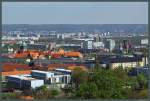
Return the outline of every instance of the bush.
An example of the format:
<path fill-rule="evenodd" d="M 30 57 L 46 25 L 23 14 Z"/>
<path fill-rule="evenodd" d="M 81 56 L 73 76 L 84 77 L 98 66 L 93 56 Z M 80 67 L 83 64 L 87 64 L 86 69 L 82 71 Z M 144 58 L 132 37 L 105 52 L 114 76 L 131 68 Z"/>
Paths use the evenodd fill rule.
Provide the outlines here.
<path fill-rule="evenodd" d="M 39 87 L 34 90 L 36 91 L 33 91 L 33 95 L 35 99 L 45 99 L 49 98 L 50 95 L 51 97 L 50 92 L 46 85 Z"/>
<path fill-rule="evenodd" d="M 148 77 L 147 79 L 145 75 L 141 73 L 142 74 L 140 74 L 137 76 L 137 80 L 139 84 L 141 89 L 148 88 Z"/>
<path fill-rule="evenodd" d="M 20 95 L 19 93 L 1 93 L 1 98 L 4 99 L 18 99 Z"/>
<path fill-rule="evenodd" d="M 55 96 L 59 95 L 59 91 L 55 89 L 52 89 L 51 92 L 51 96 L 53 97 L 57 97 Z"/>
<path fill-rule="evenodd" d="M 145 90 L 141 90 L 139 94 L 139 97 L 142 98 L 148 98 L 148 89 L 143 89 Z"/>

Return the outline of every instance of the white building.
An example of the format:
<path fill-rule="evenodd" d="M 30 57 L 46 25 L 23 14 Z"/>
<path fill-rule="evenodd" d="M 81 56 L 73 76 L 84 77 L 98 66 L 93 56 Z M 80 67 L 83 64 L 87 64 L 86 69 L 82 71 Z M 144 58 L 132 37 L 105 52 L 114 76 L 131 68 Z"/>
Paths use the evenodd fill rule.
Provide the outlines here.
<path fill-rule="evenodd" d="M 73 38 L 73 40 L 82 41 L 93 41 L 95 39 L 93 38 Z"/>
<path fill-rule="evenodd" d="M 62 72 L 62 73 L 71 74 L 72 71 L 71 70 L 67 70 L 62 68 L 59 68 L 55 69 L 55 71 Z"/>
<path fill-rule="evenodd" d="M 105 44 L 105 48 L 109 49 L 110 53 L 115 47 L 115 41 L 111 39 L 108 39 Z"/>
<path fill-rule="evenodd" d="M 22 89 L 26 89 L 30 88 L 35 89 L 37 87 L 43 86 L 44 84 L 44 80 L 42 80 L 36 79 L 31 77 L 31 75 L 10 75 L 12 76 L 7 76 L 7 80 L 9 84 L 10 82 L 13 86 L 14 84 L 14 88 Z"/>
<path fill-rule="evenodd" d="M 104 47 L 104 43 L 102 42 L 93 42 L 93 47 L 95 48 L 99 48 Z"/>
<path fill-rule="evenodd" d="M 83 44 L 83 48 L 86 49 L 93 49 L 93 42 L 91 41 L 84 41 Z"/>
<path fill-rule="evenodd" d="M 142 45 L 148 45 L 148 39 L 142 39 L 141 42 Z"/>
<path fill-rule="evenodd" d="M 60 71 L 46 71 L 32 70 L 31 74 L 34 78 L 41 79 L 42 79 L 46 82 L 44 83 L 51 84 L 67 84 L 71 82 L 71 75 Z"/>
<path fill-rule="evenodd" d="M 2 40 L 18 40 L 22 41 L 23 40 L 27 40 L 31 39 L 34 40 L 39 40 L 39 37 L 34 36 L 30 37 L 18 34 L 15 36 L 2 36 Z"/>
<path fill-rule="evenodd" d="M 65 35 L 63 33 L 61 36 L 61 39 L 65 39 Z"/>

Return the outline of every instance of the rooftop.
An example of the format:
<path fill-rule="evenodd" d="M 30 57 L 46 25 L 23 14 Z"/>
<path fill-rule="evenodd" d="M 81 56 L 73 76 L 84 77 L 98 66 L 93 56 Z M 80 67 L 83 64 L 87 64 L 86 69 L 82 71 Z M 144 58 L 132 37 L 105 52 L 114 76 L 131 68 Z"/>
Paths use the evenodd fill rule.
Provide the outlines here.
<path fill-rule="evenodd" d="M 4 76 L 15 75 L 17 75 L 30 74 L 32 72 L 29 70 L 23 70 L 19 71 L 13 71 L 3 72 L 1 73 L 3 77 Z"/>
<path fill-rule="evenodd" d="M 71 70 L 63 69 L 64 68 L 59 68 L 54 70 L 58 71 L 62 71 L 71 72 Z"/>
<path fill-rule="evenodd" d="M 51 72 L 55 74 L 53 75 L 63 75 L 66 74 L 58 71 L 52 71 Z"/>
<path fill-rule="evenodd" d="M 114 63 L 127 62 L 133 62 L 142 61 L 143 56 L 139 55 L 135 56 L 131 55 L 116 55 L 112 56 L 99 56 L 99 59 L 101 63 Z"/>
<path fill-rule="evenodd" d="M 35 72 L 47 74 L 54 74 L 52 72 L 44 71 L 36 70 L 32 70 L 32 72 Z"/>
<path fill-rule="evenodd" d="M 49 74 L 60 75 L 64 75 L 64 73 L 61 73 L 63 72 L 52 70 L 54 71 L 45 71 L 35 70 L 31 70 L 34 72 L 42 73 Z M 66 70 L 64 69 L 62 69 L 62 70 Z M 69 69 L 68 71 L 70 71 Z M 60 69 L 60 70 L 61 70 L 61 69 Z"/>
<path fill-rule="evenodd" d="M 17 78 L 23 80 L 31 80 L 29 81 L 34 80 L 35 80 L 37 79 L 33 78 L 29 75 L 11 75 L 8 77 L 12 77 Z"/>

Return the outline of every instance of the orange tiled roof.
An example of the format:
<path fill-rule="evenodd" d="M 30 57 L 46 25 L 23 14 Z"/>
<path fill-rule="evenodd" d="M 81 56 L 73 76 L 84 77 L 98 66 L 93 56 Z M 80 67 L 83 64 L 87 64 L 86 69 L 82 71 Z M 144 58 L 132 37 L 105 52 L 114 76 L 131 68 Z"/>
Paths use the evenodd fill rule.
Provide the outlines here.
<path fill-rule="evenodd" d="M 67 52 L 63 55 L 65 56 L 78 57 L 82 56 L 83 55 L 79 52 Z"/>
<path fill-rule="evenodd" d="M 15 58 L 24 58 L 28 56 L 28 53 L 16 53 L 15 56 Z"/>
<path fill-rule="evenodd" d="M 30 67 L 28 65 L 22 64 L 13 63 L 9 62 L 11 63 L 6 63 L 2 64 L 2 71 L 13 71 L 20 68 L 25 69 L 30 69 Z"/>
<path fill-rule="evenodd" d="M 26 74 L 31 74 L 31 70 L 24 70 L 22 71 L 12 71 L 6 72 L 2 72 L 2 76 L 17 75 Z"/>

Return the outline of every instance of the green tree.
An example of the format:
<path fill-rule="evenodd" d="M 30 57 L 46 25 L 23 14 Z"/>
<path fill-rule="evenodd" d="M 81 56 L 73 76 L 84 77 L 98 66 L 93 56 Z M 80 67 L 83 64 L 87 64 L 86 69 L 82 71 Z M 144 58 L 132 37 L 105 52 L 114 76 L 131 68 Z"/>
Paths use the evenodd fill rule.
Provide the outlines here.
<path fill-rule="evenodd" d="M 36 89 L 39 90 L 44 91 L 44 92 L 48 91 L 48 89 L 47 85 L 44 85 Z"/>
<path fill-rule="evenodd" d="M 59 91 L 55 89 L 52 89 L 51 92 L 51 96 L 53 97 L 57 97 L 55 96 L 59 95 Z"/>
<path fill-rule="evenodd" d="M 80 68 L 78 66 L 74 71 L 73 69 L 72 76 L 72 84 L 75 84 L 75 88 L 78 88 L 80 84 L 86 82 L 87 80 L 87 73 Z"/>
<path fill-rule="evenodd" d="M 51 94 L 47 86 L 45 84 L 44 86 L 38 87 L 34 92 L 34 98 L 37 99 L 45 99 L 50 98 L 48 97 L 52 95 Z"/>
<path fill-rule="evenodd" d="M 92 81 L 95 82 L 98 87 L 99 92 L 98 95 L 100 98 L 121 98 L 123 97 L 122 93 L 124 84 L 122 81 L 123 80 L 121 80 L 110 70 L 99 69 L 99 70 L 94 73 L 93 72 Z"/>
<path fill-rule="evenodd" d="M 113 70 L 100 69 L 100 68 L 95 70 L 86 77 L 88 78 L 86 82 L 80 84 L 78 89 L 76 89 L 76 95 L 77 97 L 86 98 L 108 98 L 106 99 L 113 98 L 127 98 L 131 92 L 132 89 L 126 84 L 125 80 L 128 80 L 126 79 L 124 80 L 119 77 L 118 78 L 118 74 L 117 76 Z"/>
<path fill-rule="evenodd" d="M 146 76 L 142 73 L 137 76 L 137 80 L 141 89 L 148 88 L 148 78 L 146 78 Z"/>
<path fill-rule="evenodd" d="M 75 95 L 76 97 L 87 98 L 87 99 L 90 98 L 97 98 L 97 95 L 98 89 L 96 84 L 91 82 L 92 83 L 87 83 L 89 84 L 85 83 L 81 84 Z"/>
<path fill-rule="evenodd" d="M 116 76 L 123 80 L 127 80 L 129 78 L 127 74 L 127 71 L 125 69 L 124 70 L 122 66 L 115 68 L 113 71 Z"/>

